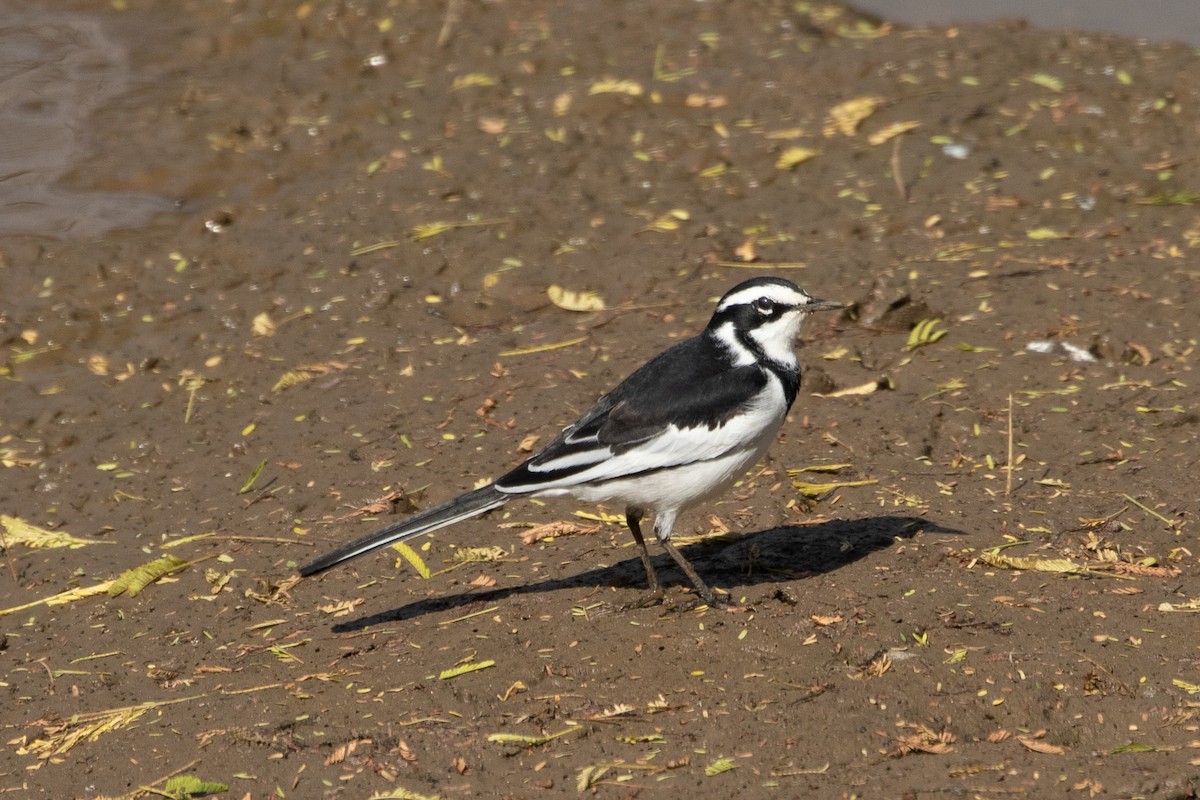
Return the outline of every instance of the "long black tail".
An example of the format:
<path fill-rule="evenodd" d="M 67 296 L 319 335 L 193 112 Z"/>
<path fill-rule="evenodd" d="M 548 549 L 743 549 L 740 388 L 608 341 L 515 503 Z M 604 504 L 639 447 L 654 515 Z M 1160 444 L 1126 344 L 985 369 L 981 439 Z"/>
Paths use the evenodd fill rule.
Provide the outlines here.
<path fill-rule="evenodd" d="M 468 493 L 435 507 L 418 513 L 406 519 L 343 546 L 302 566 L 299 571 L 302 576 L 313 575 L 378 548 L 421 535 L 478 515 L 505 504 L 510 496 L 489 485 Z"/>

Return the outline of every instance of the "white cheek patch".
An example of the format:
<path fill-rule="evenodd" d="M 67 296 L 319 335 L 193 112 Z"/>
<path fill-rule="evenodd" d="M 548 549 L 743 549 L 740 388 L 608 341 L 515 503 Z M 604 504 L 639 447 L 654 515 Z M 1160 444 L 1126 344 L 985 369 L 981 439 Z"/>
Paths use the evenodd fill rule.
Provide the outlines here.
<path fill-rule="evenodd" d="M 782 365 L 793 366 L 798 363 L 794 351 L 795 341 L 806 315 L 799 309 L 793 309 L 785 313 L 777 320 L 765 323 L 749 332 L 749 336 L 754 339 L 768 358 Z"/>

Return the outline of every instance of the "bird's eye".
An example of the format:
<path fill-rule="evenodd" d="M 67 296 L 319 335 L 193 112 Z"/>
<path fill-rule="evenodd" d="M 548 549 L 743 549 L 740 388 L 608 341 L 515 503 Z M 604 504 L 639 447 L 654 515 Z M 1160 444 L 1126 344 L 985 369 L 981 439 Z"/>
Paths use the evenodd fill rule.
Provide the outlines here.
<path fill-rule="evenodd" d="M 775 310 L 775 305 L 773 301 L 766 297 L 761 297 L 755 301 L 754 305 L 755 309 L 765 316 L 770 314 Z"/>

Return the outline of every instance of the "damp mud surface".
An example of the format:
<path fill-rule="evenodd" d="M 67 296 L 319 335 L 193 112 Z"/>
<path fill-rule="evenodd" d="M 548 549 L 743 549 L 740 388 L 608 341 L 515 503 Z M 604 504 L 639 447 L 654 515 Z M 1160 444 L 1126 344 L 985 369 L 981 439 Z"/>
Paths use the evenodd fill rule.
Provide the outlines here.
<path fill-rule="evenodd" d="M 802 3 L 258 2 L 156 4 L 26 3 L 10 19 L 32 52 L 64 24 L 88 33 L 58 38 L 75 95 L 34 91 L 3 124 L 37 155 L 42 182 L 9 184 L 0 250 L 1 663 L 0 791 L 12 797 L 129 798 L 213 793 L 232 798 L 505 797 L 1195 797 L 1200 787 L 1200 554 L 1196 536 L 1200 427 L 1196 372 L 1200 281 L 1200 60 L 1192 48 L 1006 24 L 950 29 L 892 27 L 837 6 Z M 812 319 L 799 346 L 805 387 L 769 455 L 724 496 L 681 516 L 676 543 L 729 606 L 702 607 L 666 553 L 655 554 L 667 599 L 643 608 L 643 567 L 615 509 L 558 500 L 520 503 L 307 580 L 295 568 L 332 547 L 506 472 L 651 355 L 703 328 L 718 295 L 752 275 L 780 275 L 852 309 Z M 72 132 L 32 141 L 46 119 L 67 120 Z M 89 97 L 86 119 L 44 105 Z"/>

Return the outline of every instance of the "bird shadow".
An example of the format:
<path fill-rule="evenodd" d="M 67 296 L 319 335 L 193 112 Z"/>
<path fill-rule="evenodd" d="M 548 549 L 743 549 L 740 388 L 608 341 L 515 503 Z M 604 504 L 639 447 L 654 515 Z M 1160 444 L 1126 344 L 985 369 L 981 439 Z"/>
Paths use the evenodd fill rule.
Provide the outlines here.
<path fill-rule="evenodd" d="M 709 538 L 680 548 L 710 585 L 728 590 L 828 573 L 893 544 L 898 539 L 912 538 L 917 532 L 965 535 L 961 530 L 944 527 L 918 516 L 887 515 L 850 520 L 832 520 L 814 525 L 778 527 L 750 533 Z M 387 623 L 408 620 L 465 606 L 497 601 L 515 595 L 533 594 L 583 586 L 607 587 L 616 585 L 645 586 L 645 573 L 635 549 L 633 557 L 611 564 L 562 577 L 519 585 L 418 600 L 393 609 L 338 623 L 331 628 L 336 633 L 352 632 Z M 651 558 L 656 571 L 668 588 L 687 581 L 665 552 Z"/>

